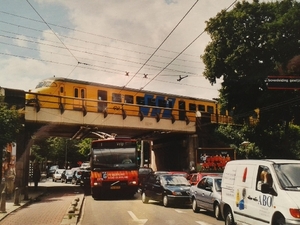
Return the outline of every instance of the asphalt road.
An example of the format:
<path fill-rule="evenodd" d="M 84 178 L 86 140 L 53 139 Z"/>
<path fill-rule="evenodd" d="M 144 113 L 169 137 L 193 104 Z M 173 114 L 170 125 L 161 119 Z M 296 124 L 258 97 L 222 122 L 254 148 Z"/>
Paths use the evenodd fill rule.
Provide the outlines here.
<path fill-rule="evenodd" d="M 86 196 L 83 208 L 84 212 L 79 222 L 80 225 L 113 225 L 118 224 L 123 225 L 158 225 L 156 224 L 165 225 L 193 225 L 191 224 L 200 225 L 223 225 L 225 221 L 219 221 L 214 218 L 212 214 L 204 210 L 199 213 L 194 213 L 189 205 L 174 207 L 165 207 L 155 201 L 151 201 L 147 204 L 142 203 L 139 194 L 136 194 L 134 198 L 128 199 L 120 197 L 118 198 L 109 198 L 102 200 L 95 200 L 90 196 Z"/>

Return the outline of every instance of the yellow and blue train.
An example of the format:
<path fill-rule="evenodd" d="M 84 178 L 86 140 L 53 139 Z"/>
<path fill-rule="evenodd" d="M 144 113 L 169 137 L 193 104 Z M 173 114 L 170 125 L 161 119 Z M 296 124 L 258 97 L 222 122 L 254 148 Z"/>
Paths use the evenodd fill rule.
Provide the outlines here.
<path fill-rule="evenodd" d="M 37 112 L 42 108 L 55 108 L 60 109 L 62 114 L 66 110 L 81 110 L 85 114 L 89 112 L 93 112 L 104 113 L 105 117 L 109 114 L 118 114 L 122 115 L 124 120 L 128 116 L 139 116 L 141 120 L 145 117 L 155 117 L 158 121 L 162 118 L 172 120 L 173 124 L 177 120 L 190 122 L 196 120 L 196 111 L 202 115 L 208 115 L 212 121 L 217 121 L 220 123 L 232 123 L 231 117 L 225 112 L 222 113 L 219 109 L 216 110 L 217 105 L 215 101 L 162 93 L 141 90 L 97 83 L 58 77 L 53 77 L 44 80 L 39 83 L 34 90 L 30 90 L 26 95 L 26 105 L 36 106 Z"/>

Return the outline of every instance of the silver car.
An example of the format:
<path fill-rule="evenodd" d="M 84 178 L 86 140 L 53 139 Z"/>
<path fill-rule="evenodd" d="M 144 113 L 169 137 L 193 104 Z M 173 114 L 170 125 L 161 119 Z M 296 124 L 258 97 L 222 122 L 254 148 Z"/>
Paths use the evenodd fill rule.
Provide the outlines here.
<path fill-rule="evenodd" d="M 214 212 L 214 215 L 218 220 L 223 218 L 222 217 L 220 212 L 221 192 L 221 185 L 222 177 L 220 176 L 205 176 L 195 185 L 191 186 L 190 190 L 190 194 L 192 203 L 192 208 L 194 212 L 200 212 L 200 209 L 203 209 Z"/>

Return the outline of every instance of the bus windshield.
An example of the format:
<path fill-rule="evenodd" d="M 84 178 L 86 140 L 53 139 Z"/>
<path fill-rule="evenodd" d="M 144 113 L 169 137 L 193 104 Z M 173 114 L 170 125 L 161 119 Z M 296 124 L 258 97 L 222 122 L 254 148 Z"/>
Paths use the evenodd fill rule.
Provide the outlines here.
<path fill-rule="evenodd" d="M 94 144 L 93 148 L 92 149 L 92 155 L 91 157 L 93 168 L 103 168 L 124 167 L 122 168 L 136 167 L 138 162 L 137 161 L 137 155 L 136 146 L 134 142 L 130 143 L 127 143 L 123 145 L 118 142 L 111 142 L 109 143 L 103 143 L 99 144 L 99 143 Z"/>

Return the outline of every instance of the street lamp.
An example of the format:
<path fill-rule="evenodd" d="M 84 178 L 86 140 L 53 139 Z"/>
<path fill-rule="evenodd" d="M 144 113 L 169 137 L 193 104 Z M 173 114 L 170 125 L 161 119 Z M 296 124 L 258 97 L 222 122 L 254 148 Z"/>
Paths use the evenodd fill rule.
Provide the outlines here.
<path fill-rule="evenodd" d="M 68 149 L 68 139 L 66 139 L 66 143 L 65 154 L 65 169 L 67 169 L 67 163 L 68 163 L 67 159 L 68 153 L 67 155 Z"/>

